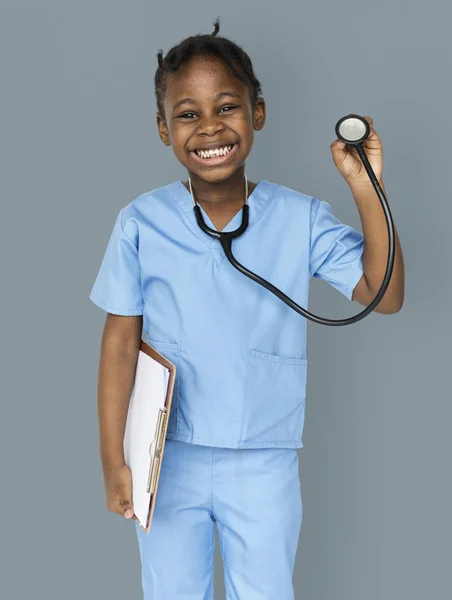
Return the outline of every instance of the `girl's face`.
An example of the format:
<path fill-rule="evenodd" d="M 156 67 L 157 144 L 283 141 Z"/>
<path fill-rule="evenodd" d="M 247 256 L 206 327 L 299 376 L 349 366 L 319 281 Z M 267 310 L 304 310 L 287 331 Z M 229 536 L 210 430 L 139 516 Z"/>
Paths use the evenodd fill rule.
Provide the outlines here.
<path fill-rule="evenodd" d="M 188 171 L 192 178 L 198 178 L 210 183 L 219 183 L 228 179 L 244 164 L 253 144 L 255 131 L 262 129 L 265 123 L 265 101 L 259 97 L 256 107 L 252 106 L 251 95 L 248 87 L 234 76 L 227 66 L 221 60 L 214 57 L 194 57 L 176 72 L 167 74 L 167 92 L 164 101 L 165 118 L 157 113 L 157 121 L 160 137 L 164 144 L 172 147 L 177 158 Z"/>

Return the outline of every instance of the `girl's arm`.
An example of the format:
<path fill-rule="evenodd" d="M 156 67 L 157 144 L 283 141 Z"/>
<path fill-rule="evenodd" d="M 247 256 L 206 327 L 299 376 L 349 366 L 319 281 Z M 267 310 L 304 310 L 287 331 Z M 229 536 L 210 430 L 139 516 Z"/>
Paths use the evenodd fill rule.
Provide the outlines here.
<path fill-rule="evenodd" d="M 354 291 L 352 299 L 367 307 L 376 295 L 382 283 L 387 264 L 388 242 L 387 225 L 383 210 L 376 193 L 370 181 L 350 186 L 360 215 L 363 231 L 364 241 L 363 262 L 364 274 Z M 395 228 L 395 257 L 394 268 L 389 286 L 384 296 L 374 312 L 382 313 L 394 313 L 400 310 L 404 302 L 404 264 L 402 251 L 398 234 Z M 386 191 L 382 180 L 379 180 L 380 185 L 386 196 Z"/>
<path fill-rule="evenodd" d="M 350 187 L 359 212 L 362 224 L 364 241 L 363 258 L 363 266 L 364 274 L 356 286 L 353 295 L 353 299 L 365 306 L 369 305 L 379 290 L 386 270 L 388 249 L 388 237 L 386 221 L 380 201 L 363 164 L 356 150 L 352 147 L 348 148 L 346 144 L 339 140 L 335 140 L 330 146 L 335 165 Z M 402 308 L 404 301 L 404 264 L 401 246 L 397 230 L 395 230 L 395 257 L 394 268 L 390 282 L 385 295 L 374 311 L 381 313 L 396 313 Z M 383 192 L 387 196 L 382 179 L 383 163 L 383 149 L 381 140 L 374 128 L 372 117 L 364 117 L 370 128 L 370 133 L 364 144 L 368 160 Z"/>
<path fill-rule="evenodd" d="M 104 472 L 108 468 L 121 466 L 125 464 L 123 444 L 129 401 L 132 389 L 141 340 L 142 332 L 142 316 L 121 316 L 108 313 L 106 320 L 101 342 L 98 382 L 98 411 L 101 461 Z"/>

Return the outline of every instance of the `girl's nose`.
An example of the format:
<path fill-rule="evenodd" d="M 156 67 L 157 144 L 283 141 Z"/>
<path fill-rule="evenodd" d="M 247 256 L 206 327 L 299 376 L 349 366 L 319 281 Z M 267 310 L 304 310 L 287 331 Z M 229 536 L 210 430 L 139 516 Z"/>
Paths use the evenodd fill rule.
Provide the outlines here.
<path fill-rule="evenodd" d="M 214 115 L 211 117 L 205 117 L 199 121 L 198 130 L 198 134 L 203 134 L 211 136 L 221 133 L 224 129 L 224 125 L 221 119 L 218 115 Z"/>

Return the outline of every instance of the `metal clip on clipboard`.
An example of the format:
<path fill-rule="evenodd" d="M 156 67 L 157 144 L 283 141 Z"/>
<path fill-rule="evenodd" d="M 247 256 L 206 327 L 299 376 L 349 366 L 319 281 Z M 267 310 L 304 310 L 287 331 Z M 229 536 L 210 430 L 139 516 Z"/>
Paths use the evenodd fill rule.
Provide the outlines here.
<path fill-rule="evenodd" d="M 148 479 L 147 490 L 148 493 L 153 494 L 155 490 L 155 485 L 161 459 L 164 436 L 166 432 L 166 426 L 167 414 L 166 409 L 159 409 L 159 414 L 154 438 L 149 448 L 151 458 L 151 462 Z M 155 453 L 152 460 L 152 449 L 155 441 L 156 444 Z"/>

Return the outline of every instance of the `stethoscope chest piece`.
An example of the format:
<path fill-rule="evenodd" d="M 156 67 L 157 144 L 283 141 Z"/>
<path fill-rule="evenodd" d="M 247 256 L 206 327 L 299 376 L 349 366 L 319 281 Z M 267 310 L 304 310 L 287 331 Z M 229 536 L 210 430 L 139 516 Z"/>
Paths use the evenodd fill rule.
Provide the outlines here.
<path fill-rule="evenodd" d="M 335 129 L 336 134 L 339 139 L 346 144 L 354 146 L 362 143 L 367 139 L 370 134 L 370 127 L 368 122 L 363 118 L 354 114 L 350 114 L 340 119 L 337 123 Z"/>

